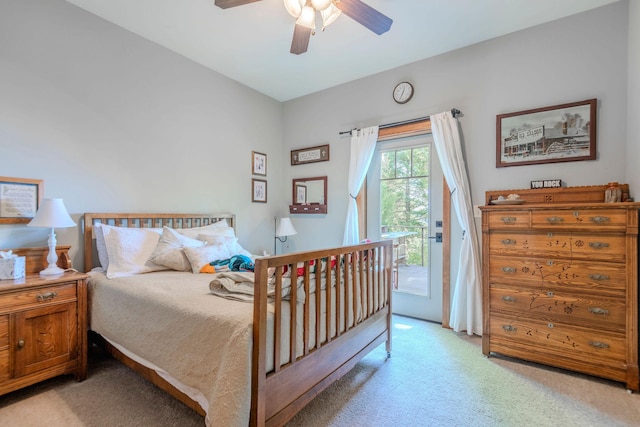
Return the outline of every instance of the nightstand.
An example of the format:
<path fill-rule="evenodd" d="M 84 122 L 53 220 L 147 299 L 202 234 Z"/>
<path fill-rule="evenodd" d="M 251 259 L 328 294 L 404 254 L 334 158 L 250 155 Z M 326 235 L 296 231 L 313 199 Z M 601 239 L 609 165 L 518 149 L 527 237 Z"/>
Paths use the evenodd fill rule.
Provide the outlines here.
<path fill-rule="evenodd" d="M 21 279 L 0 281 L 0 395 L 62 374 L 74 374 L 78 381 L 85 380 L 87 373 L 87 273 L 68 272 L 48 279 L 34 274 Z"/>

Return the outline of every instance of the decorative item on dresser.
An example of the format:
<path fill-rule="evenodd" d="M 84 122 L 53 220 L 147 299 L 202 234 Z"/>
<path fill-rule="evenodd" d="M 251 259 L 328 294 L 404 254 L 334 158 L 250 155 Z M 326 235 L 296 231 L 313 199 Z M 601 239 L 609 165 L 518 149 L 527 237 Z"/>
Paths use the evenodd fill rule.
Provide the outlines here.
<path fill-rule="evenodd" d="M 26 277 L 18 279 L 0 281 L 0 395 L 63 374 L 74 374 L 78 381 L 85 380 L 87 372 L 87 323 L 86 280 L 88 275 L 72 271 L 53 277 L 41 277 L 38 272 L 47 266 L 46 255 L 49 248 L 24 248 L 11 250 L 16 254 L 26 257 Z M 59 255 L 58 266 L 65 269 L 70 268 L 68 252 L 69 246 L 55 248 Z"/>
<path fill-rule="evenodd" d="M 487 192 L 487 201 L 494 200 L 496 194 L 518 193 L 524 201 L 522 205 L 482 206 L 483 260 L 483 354 L 496 353 L 624 382 L 628 390 L 640 390 L 638 358 L 638 222 L 640 203 L 603 203 L 605 185 L 560 189 L 550 189 L 560 202 L 537 202 L 541 190 L 505 190 L 501 192 Z M 582 195 L 585 202 L 571 199 L 577 194 Z"/>

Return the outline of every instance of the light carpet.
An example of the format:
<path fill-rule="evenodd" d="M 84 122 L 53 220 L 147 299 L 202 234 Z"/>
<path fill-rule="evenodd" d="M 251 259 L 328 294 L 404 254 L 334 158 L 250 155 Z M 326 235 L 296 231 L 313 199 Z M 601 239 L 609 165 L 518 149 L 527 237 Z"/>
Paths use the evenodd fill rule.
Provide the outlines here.
<path fill-rule="evenodd" d="M 318 396 L 290 422 L 288 426 L 509 426 L 640 426 L 640 395 L 627 392 L 623 384 L 501 357 L 483 357 L 480 347 L 481 339 L 451 332 L 436 324 L 394 315 L 392 357 L 387 360 L 384 345 L 374 350 L 349 373 Z M 79 383 L 69 376 L 56 378 L 0 397 L 0 425 L 69 427 L 82 426 L 203 426 L 203 418 L 103 353 L 93 352 L 88 379 Z"/>

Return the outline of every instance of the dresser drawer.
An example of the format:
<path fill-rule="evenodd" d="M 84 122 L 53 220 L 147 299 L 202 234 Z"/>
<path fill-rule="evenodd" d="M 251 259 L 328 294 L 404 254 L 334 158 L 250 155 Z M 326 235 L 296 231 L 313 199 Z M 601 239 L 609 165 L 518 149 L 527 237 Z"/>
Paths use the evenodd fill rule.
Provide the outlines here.
<path fill-rule="evenodd" d="M 568 228 L 574 230 L 578 229 L 591 230 L 626 230 L 626 210 L 604 209 L 594 209 L 559 210 L 549 209 L 549 210 L 539 211 L 535 210 L 531 212 L 531 224 L 535 229 L 540 227 L 554 229 Z"/>
<path fill-rule="evenodd" d="M 501 311 L 518 317 L 535 318 L 555 323 L 560 322 L 565 324 L 580 325 L 591 328 L 604 329 L 615 331 L 624 331 L 626 319 L 626 306 L 624 297 L 608 298 L 590 294 L 577 293 L 570 290 L 551 290 L 543 289 L 537 290 L 515 287 L 508 287 L 492 286 L 490 292 L 490 312 Z"/>
<path fill-rule="evenodd" d="M 625 262 L 626 239 L 624 234 L 615 235 L 557 232 L 540 233 L 496 232 L 489 235 L 490 255 L 530 256 L 552 258 L 598 260 L 620 262 Z"/>
<path fill-rule="evenodd" d="M 490 229 L 528 229 L 530 225 L 530 215 L 529 211 L 492 211 L 487 213 L 489 217 L 488 223 Z"/>
<path fill-rule="evenodd" d="M 533 287 L 539 289 L 548 287 L 555 288 L 565 288 L 572 291 L 586 291 L 603 295 L 624 297 L 626 286 L 626 271 L 623 264 L 610 262 L 545 258 L 535 258 L 492 256 L 489 260 L 489 281 L 491 285 L 495 284 L 516 285 L 522 287 Z"/>
<path fill-rule="evenodd" d="M 548 322 L 540 320 L 523 318 L 517 315 L 509 316 L 502 313 L 492 313 L 490 325 L 491 345 L 490 351 L 496 351 L 510 356 L 509 345 L 529 347 L 532 352 L 541 351 L 549 356 L 549 361 L 540 360 L 541 363 L 548 363 L 555 357 L 570 358 L 583 362 L 622 368 L 626 359 L 625 334 L 570 325 L 559 322 Z M 494 339 L 497 347 L 493 347 Z"/>
<path fill-rule="evenodd" d="M 54 286 L 38 287 L 16 292 L 8 292 L 0 295 L 0 307 L 5 311 L 35 307 L 49 303 L 63 301 L 71 301 L 75 299 L 77 295 L 76 286 L 76 282 L 66 283 Z"/>

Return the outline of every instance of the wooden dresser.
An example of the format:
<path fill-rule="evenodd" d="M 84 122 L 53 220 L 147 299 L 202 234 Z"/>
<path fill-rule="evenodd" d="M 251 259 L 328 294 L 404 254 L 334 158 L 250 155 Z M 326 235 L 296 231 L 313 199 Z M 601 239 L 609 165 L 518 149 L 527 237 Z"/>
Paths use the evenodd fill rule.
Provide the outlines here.
<path fill-rule="evenodd" d="M 482 206 L 483 258 L 483 354 L 496 353 L 623 382 L 629 390 L 639 391 L 640 387 L 638 364 L 638 220 L 640 203 L 526 203 L 519 205 Z"/>
<path fill-rule="evenodd" d="M 85 379 L 87 372 L 87 322 L 86 281 L 88 275 L 71 271 L 58 276 L 43 279 L 37 272 L 45 268 L 48 248 L 30 248 L 14 250 L 17 254 L 26 256 L 27 277 L 13 280 L 0 280 L 0 395 L 4 394 L 61 374 L 74 374 L 79 381 Z M 68 247 L 60 249 L 58 265 L 63 268 L 69 268 Z"/>

